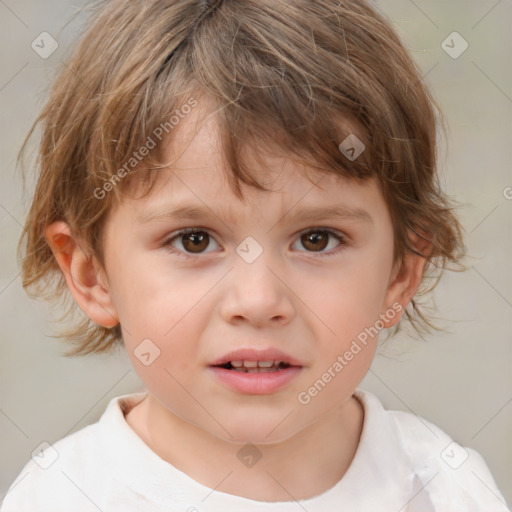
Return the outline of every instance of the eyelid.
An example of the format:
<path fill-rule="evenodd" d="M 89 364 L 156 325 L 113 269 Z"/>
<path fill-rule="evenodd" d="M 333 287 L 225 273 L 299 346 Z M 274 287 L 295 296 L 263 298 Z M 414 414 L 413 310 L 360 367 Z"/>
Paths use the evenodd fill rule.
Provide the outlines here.
<path fill-rule="evenodd" d="M 302 234 L 317 230 L 320 231 L 325 231 L 336 234 L 342 238 L 346 239 L 348 238 L 346 234 L 341 231 L 331 227 L 324 226 L 318 225 L 317 225 L 307 228 L 306 228 L 298 232 L 297 235 L 302 235 Z"/>

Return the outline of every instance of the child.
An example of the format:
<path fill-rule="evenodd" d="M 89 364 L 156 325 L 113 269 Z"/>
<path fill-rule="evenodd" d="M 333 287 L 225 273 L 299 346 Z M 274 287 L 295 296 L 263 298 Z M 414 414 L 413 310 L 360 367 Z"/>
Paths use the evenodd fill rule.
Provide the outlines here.
<path fill-rule="evenodd" d="M 436 426 L 413 414 L 384 410 L 378 398 L 358 387 L 372 363 L 381 329 L 396 332 L 404 314 L 419 331 L 431 324 L 416 299 L 421 284 L 437 269 L 462 261 L 462 230 L 436 180 L 436 106 L 418 71 L 390 25 L 369 3 L 357 0 L 112 0 L 104 2 L 60 76 L 41 115 L 40 175 L 24 233 L 23 285 L 49 298 L 60 297 L 68 290 L 84 314 L 84 320 L 62 335 L 77 345 L 68 355 L 98 354 L 123 345 L 147 390 L 113 398 L 99 421 L 46 447 L 26 465 L 6 495 L 1 511 L 322 511 L 495 512 L 508 510 L 483 458 L 474 450 L 461 447 Z"/>

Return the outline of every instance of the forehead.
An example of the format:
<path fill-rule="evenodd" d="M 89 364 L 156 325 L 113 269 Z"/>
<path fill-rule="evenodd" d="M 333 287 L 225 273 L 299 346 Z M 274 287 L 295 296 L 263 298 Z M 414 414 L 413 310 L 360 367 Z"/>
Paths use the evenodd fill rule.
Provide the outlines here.
<path fill-rule="evenodd" d="M 155 185 L 150 194 L 141 199 L 129 200 L 131 210 L 135 212 L 137 221 L 143 221 L 163 213 L 173 207 L 188 210 L 222 210 L 225 218 L 232 221 L 237 218 L 242 208 L 253 208 L 260 209 L 271 202 L 279 203 L 281 216 L 291 209 L 300 207 L 341 206 L 362 212 L 365 205 L 377 207 L 376 197 L 379 193 L 378 185 L 372 177 L 363 183 L 340 175 L 332 171 L 315 169 L 301 162 L 298 158 L 284 153 L 277 145 L 273 148 L 264 148 L 248 143 L 244 148 L 244 161 L 251 173 L 269 192 L 242 185 L 243 200 L 235 196 L 230 186 L 227 169 L 222 153 L 220 128 L 215 115 L 211 111 L 198 107 L 183 119 L 169 138 L 163 141 L 160 149 L 162 158 L 169 166 L 156 172 Z"/>

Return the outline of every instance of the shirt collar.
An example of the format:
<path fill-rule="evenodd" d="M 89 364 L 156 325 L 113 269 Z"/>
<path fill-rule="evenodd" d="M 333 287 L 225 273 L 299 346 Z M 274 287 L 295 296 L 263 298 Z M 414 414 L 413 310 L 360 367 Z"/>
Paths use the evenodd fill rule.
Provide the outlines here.
<path fill-rule="evenodd" d="M 412 494 L 413 484 L 412 464 L 402 443 L 391 413 L 385 410 L 377 397 L 371 393 L 358 388 L 353 394 L 362 404 L 364 411 L 364 420 L 360 441 L 351 465 L 341 480 L 325 492 L 309 499 L 286 502 L 260 502 L 212 490 L 189 477 L 153 452 L 131 428 L 125 420 L 123 411 L 141 401 L 148 393 L 143 392 L 124 395 L 113 398 L 98 423 L 103 434 L 103 449 L 112 465 L 112 478 L 119 483 L 122 492 L 112 494 L 112 504 L 119 505 L 120 501 L 126 499 L 129 505 L 130 496 L 144 496 L 148 503 L 162 506 L 180 503 L 184 508 L 204 512 L 222 511 L 227 512 L 243 511 L 296 512 L 302 509 L 308 512 L 327 510 L 336 505 L 350 506 L 351 512 L 384 511 L 405 511 Z"/>

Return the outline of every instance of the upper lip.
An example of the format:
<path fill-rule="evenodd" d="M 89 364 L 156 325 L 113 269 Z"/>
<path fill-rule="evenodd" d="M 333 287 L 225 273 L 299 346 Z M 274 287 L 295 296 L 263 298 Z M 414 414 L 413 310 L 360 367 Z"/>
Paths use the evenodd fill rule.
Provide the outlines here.
<path fill-rule="evenodd" d="M 215 366 L 227 364 L 228 362 L 235 361 L 281 361 L 293 366 L 304 366 L 300 361 L 285 353 L 274 348 L 261 349 L 247 348 L 241 348 L 230 352 L 217 359 L 210 364 L 210 366 Z"/>

